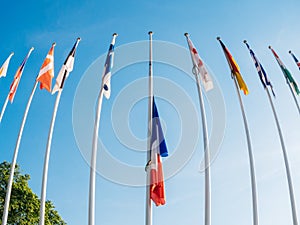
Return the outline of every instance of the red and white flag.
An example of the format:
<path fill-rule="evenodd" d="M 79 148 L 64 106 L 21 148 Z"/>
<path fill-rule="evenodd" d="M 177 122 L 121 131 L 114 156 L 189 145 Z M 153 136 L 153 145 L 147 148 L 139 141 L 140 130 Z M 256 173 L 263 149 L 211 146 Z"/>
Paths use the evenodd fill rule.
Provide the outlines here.
<path fill-rule="evenodd" d="M 46 88 L 45 89 L 50 92 L 51 92 L 52 79 L 54 76 L 54 48 L 56 44 L 54 43 L 53 43 L 46 57 L 41 68 L 38 76 L 36 80 L 40 82 L 40 89 Z"/>
<path fill-rule="evenodd" d="M 213 84 L 212 79 L 207 70 L 196 49 L 193 44 L 189 37 L 187 35 L 187 39 L 189 48 L 192 58 L 193 63 L 194 65 L 194 69 L 196 69 L 197 74 L 200 73 L 200 77 L 203 85 L 206 91 L 213 89 Z"/>
<path fill-rule="evenodd" d="M 29 51 L 25 58 L 19 67 L 15 75 L 13 82 L 10 87 L 9 98 L 10 102 L 12 103 L 16 92 L 22 75 L 25 65 L 31 53 L 34 49 L 33 46 Z"/>

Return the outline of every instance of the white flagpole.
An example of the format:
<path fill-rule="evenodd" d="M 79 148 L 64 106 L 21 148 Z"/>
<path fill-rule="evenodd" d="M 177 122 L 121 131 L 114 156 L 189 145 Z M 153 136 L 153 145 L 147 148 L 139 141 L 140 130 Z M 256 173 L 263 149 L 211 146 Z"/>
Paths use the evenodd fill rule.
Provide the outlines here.
<path fill-rule="evenodd" d="M 2 225 L 6 225 L 7 223 L 9 208 L 10 199 L 11 195 L 13 181 L 15 168 L 18 154 L 21 140 L 23 132 L 24 127 L 26 122 L 27 117 L 30 107 L 34 94 L 38 84 L 38 81 L 36 81 L 33 88 L 27 104 L 23 118 L 18 136 L 14 152 L 13 159 L 11 164 L 9 180 L 7 185 L 7 189 L 6 193 L 4 209 L 2 219 Z"/>
<path fill-rule="evenodd" d="M 95 223 L 95 194 L 96 174 L 96 167 L 97 157 L 98 137 L 99 127 L 101 112 L 103 96 L 103 92 L 104 90 L 103 85 L 102 83 L 100 92 L 98 97 L 97 106 L 96 116 L 94 126 L 94 133 L 93 138 L 92 153 L 91 157 L 90 174 L 89 198 L 89 215 L 88 224 L 90 225 L 94 225 Z"/>
<path fill-rule="evenodd" d="M 195 76 L 197 85 L 199 98 L 201 114 L 203 133 L 204 150 L 205 158 L 205 220 L 205 225 L 210 225 L 211 223 L 211 201 L 210 178 L 210 160 L 209 143 L 207 127 L 206 113 L 205 110 L 203 97 L 201 84 L 200 83 L 199 74 L 200 72 L 192 57 L 193 66 L 193 70 L 192 71 Z M 188 39 L 189 34 L 185 33 L 186 38 Z"/>
<path fill-rule="evenodd" d="M 9 98 L 9 93 L 8 95 L 3 106 L 0 116 L 0 123 L 1 123 L 5 110 L 6 109 Z"/>
<path fill-rule="evenodd" d="M 95 223 L 95 198 L 96 176 L 96 171 L 97 157 L 98 143 L 99 129 L 101 113 L 103 97 L 105 89 L 105 82 L 107 82 L 106 72 L 106 68 L 103 75 L 101 87 L 97 102 L 97 108 L 95 120 L 94 125 L 93 141 L 92 146 L 92 151 L 90 167 L 90 174 L 89 195 L 89 210 L 88 221 L 88 225 L 94 225 Z M 113 35 L 113 39 L 111 43 L 111 45 L 115 43 L 115 39 L 117 35 L 115 32 Z M 110 54 L 111 49 L 109 49 L 109 53 L 107 54 Z M 112 65 L 105 65 L 110 67 Z M 108 55 L 107 55 L 107 57 L 112 57 Z"/>
<path fill-rule="evenodd" d="M 147 157 L 146 174 L 147 172 L 146 187 L 146 213 L 145 224 L 148 225 L 152 225 L 152 203 L 150 197 L 150 186 L 151 182 L 150 177 L 150 170 L 149 163 L 151 159 L 151 145 L 152 127 L 152 123 L 153 103 L 153 80 L 152 59 L 152 37 L 153 33 L 154 32 L 150 31 L 148 32 L 149 36 L 149 86 L 148 107 L 148 142 L 147 146 L 148 148 Z"/>
<path fill-rule="evenodd" d="M 45 209 L 46 195 L 47 183 L 48 173 L 48 169 L 50 153 L 51 148 L 52 138 L 54 127 L 57 111 L 60 100 L 62 89 L 59 89 L 58 92 L 56 99 L 56 101 L 54 107 L 53 114 L 51 122 L 48 136 L 48 140 L 46 150 L 44 162 L 43 176 L 42 183 L 41 197 L 40 204 L 40 218 L 39 225 L 44 225 L 45 223 Z"/>
<path fill-rule="evenodd" d="M 290 169 L 287 153 L 287 152 L 284 141 L 283 136 L 281 129 L 276 111 L 270 94 L 268 88 L 266 87 L 265 89 L 267 93 L 268 97 L 272 110 L 276 124 L 278 131 L 279 136 L 283 154 L 286 172 L 288 184 L 290 199 L 290 201 L 292 212 L 293 225 L 298 225 L 298 221 L 297 217 L 296 206 L 295 200 L 293 187 Z"/>
<path fill-rule="evenodd" d="M 240 105 L 242 113 L 244 124 L 246 135 L 248 148 L 249 160 L 250 165 L 250 169 L 252 196 L 253 217 L 253 223 L 254 225 L 258 225 L 258 214 L 257 199 L 257 195 L 256 182 L 254 164 L 254 160 L 251 142 L 249 129 L 248 126 L 247 120 L 240 92 L 237 81 L 235 75 L 232 74 L 233 79 L 235 84 L 236 89 L 239 100 Z"/>

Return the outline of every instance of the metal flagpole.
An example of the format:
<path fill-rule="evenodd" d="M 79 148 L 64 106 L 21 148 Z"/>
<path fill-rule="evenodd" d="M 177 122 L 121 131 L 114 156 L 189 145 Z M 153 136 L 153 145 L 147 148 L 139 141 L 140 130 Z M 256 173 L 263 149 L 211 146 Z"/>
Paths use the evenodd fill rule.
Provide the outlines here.
<path fill-rule="evenodd" d="M 265 89 L 267 93 L 269 101 L 271 106 L 278 131 L 279 136 L 283 154 L 286 172 L 288 184 L 290 199 L 291 207 L 292 211 L 293 225 L 298 225 L 295 200 L 293 187 L 290 169 L 287 153 L 284 141 L 283 136 L 281 129 L 276 111 L 270 94 L 268 88 L 266 87 Z"/>
<path fill-rule="evenodd" d="M 5 111 L 9 98 L 9 93 L 8 95 L 3 106 L 0 116 L 0 124 L 1 122 Z"/>
<path fill-rule="evenodd" d="M 202 121 L 203 135 L 204 148 L 205 160 L 205 225 L 210 225 L 211 223 L 211 204 L 210 177 L 210 160 L 209 143 L 207 127 L 206 113 L 205 110 L 203 97 L 201 84 L 200 83 L 199 74 L 200 72 L 192 57 L 193 66 L 193 70 L 192 71 L 195 76 L 197 85 L 199 98 L 201 114 Z M 185 35 L 188 39 L 188 33 L 185 33 Z"/>
<path fill-rule="evenodd" d="M 252 191 L 252 196 L 253 216 L 253 223 L 254 225 L 258 225 L 258 216 L 257 197 L 256 181 L 255 177 L 254 160 L 253 154 L 250 137 L 250 134 L 247 121 L 245 112 L 243 104 L 238 85 L 236 78 L 233 73 L 232 75 L 235 85 L 236 89 L 239 100 L 240 105 L 242 113 L 244 124 L 246 134 L 248 149 L 249 158 L 250 168 L 251 183 Z"/>
<path fill-rule="evenodd" d="M 27 104 L 23 118 L 18 136 L 14 152 L 13 159 L 11 164 L 9 180 L 8 181 L 6 194 L 5 201 L 4 209 L 2 219 L 2 225 L 6 225 L 7 223 L 9 208 L 10 199 L 11 195 L 13 181 L 15 168 L 20 144 L 24 127 L 26 122 L 27 117 L 30 107 L 34 94 L 38 84 L 38 81 L 36 81 L 33 88 Z"/>
<path fill-rule="evenodd" d="M 152 115 L 153 109 L 152 111 L 153 105 L 153 81 L 152 60 L 152 38 L 153 32 L 149 31 L 149 60 L 149 86 L 148 107 L 148 142 L 147 146 L 148 148 L 147 157 L 146 174 L 147 172 L 146 195 L 146 213 L 145 224 L 148 225 L 152 225 L 152 203 L 150 197 L 150 170 L 149 166 L 147 167 L 148 166 L 151 159 L 151 146 L 152 126 Z"/>
<path fill-rule="evenodd" d="M 39 225 L 44 225 L 45 223 L 45 211 L 46 191 L 47 187 L 48 169 L 49 161 L 52 138 L 54 127 L 57 111 L 60 100 L 62 89 L 59 89 L 58 92 L 55 103 L 54 107 L 53 114 L 51 122 L 48 136 L 48 140 L 46 150 L 44 162 L 44 166 L 42 184 L 40 208 L 40 218 Z"/>
<path fill-rule="evenodd" d="M 95 194 L 96 174 L 96 165 L 97 157 L 98 137 L 99 127 L 101 111 L 102 106 L 103 94 L 104 89 L 102 86 L 98 97 L 97 106 L 96 116 L 95 120 L 94 129 L 93 141 L 92 150 L 91 160 L 90 171 L 90 176 L 89 197 L 89 215 L 88 224 L 90 225 L 94 225 L 95 223 Z"/>

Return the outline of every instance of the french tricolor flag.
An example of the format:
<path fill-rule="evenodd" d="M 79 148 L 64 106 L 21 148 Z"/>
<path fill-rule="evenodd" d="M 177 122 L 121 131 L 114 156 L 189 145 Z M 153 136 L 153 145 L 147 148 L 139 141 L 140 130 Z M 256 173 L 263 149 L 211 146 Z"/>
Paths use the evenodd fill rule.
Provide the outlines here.
<path fill-rule="evenodd" d="M 163 169 L 162 164 L 161 157 L 165 157 L 168 156 L 168 153 L 163 133 L 160 121 L 159 116 L 155 102 L 153 97 L 153 103 L 152 124 L 151 147 L 150 177 L 150 197 L 157 206 L 164 205 L 166 201 L 165 195 Z"/>

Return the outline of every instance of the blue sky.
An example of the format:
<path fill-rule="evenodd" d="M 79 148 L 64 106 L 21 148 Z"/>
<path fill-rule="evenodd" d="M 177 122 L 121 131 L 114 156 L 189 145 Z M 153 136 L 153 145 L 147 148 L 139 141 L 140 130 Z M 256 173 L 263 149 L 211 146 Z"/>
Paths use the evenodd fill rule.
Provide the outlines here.
<path fill-rule="evenodd" d="M 251 58 L 243 40 L 247 40 L 266 70 L 277 94 L 275 102 L 287 147 L 293 177 L 297 209 L 300 214 L 300 194 L 299 115 L 279 67 L 267 46 L 272 46 L 292 73 L 296 81 L 300 82 L 300 73 L 288 53 L 289 49 L 300 57 L 299 34 L 298 27 L 300 3 L 296 0 L 278 1 L 188 1 L 101 1 L 55 1 L 45 0 L 21 2 L 17 4 L 2 2 L 2 35 L 0 45 L 0 62 L 4 61 L 11 51 L 15 52 L 9 67 L 7 77 L 0 80 L 0 104 L 4 103 L 14 74 L 30 47 L 35 48 L 27 63 L 13 105 L 8 105 L 0 127 L 0 161 L 11 161 L 23 113 L 36 76 L 51 44 L 55 41 L 55 71 L 56 75 L 77 37 L 82 38 L 77 50 L 74 69 L 64 87 L 55 126 L 50 161 L 47 198 L 53 201 L 57 209 L 68 224 L 86 224 L 88 212 L 88 195 L 89 167 L 82 149 L 78 147 L 73 130 L 73 106 L 77 88 L 89 77 L 89 71 L 93 72 L 92 95 L 80 100 L 94 103 L 101 80 L 103 57 L 107 50 L 113 33 L 117 32 L 115 56 L 115 67 L 119 66 L 123 59 L 118 57 L 118 46 L 148 39 L 148 30 L 154 30 L 154 39 L 188 48 L 183 33 L 189 32 L 192 40 L 222 90 L 226 111 L 226 124 L 225 135 L 218 156 L 211 167 L 212 183 L 212 224 L 251 225 L 251 201 L 248 156 L 243 124 L 235 90 L 226 60 L 216 37 L 220 36 L 238 63 L 245 81 L 248 85 L 250 94 L 243 97 L 251 134 L 256 168 L 260 224 L 292 224 L 284 167 L 279 139 L 266 95 L 261 85 Z M 204 175 L 198 171 L 203 151 L 202 134 L 200 126 L 193 156 L 177 174 L 166 181 L 167 205 L 154 209 L 154 224 L 203 224 L 204 190 Z M 43 162 L 49 126 L 55 97 L 38 89 L 33 100 L 22 140 L 18 161 L 24 172 L 31 175 L 30 187 L 40 196 Z M 122 116 L 129 102 L 123 101 L 116 116 L 112 115 L 114 104 L 120 97 L 127 86 L 148 75 L 147 62 L 140 62 L 118 70 L 112 80 L 112 95 L 109 101 L 104 100 L 100 130 L 100 137 L 106 149 L 117 159 L 129 165 L 143 167 L 146 162 L 146 154 L 129 148 L 116 135 L 117 129 L 111 124 Z M 121 185 L 106 179 L 99 175 L 97 179 L 96 224 L 144 224 L 145 188 Z M 182 134 L 182 116 L 178 111 L 180 100 L 174 106 L 166 99 L 159 98 L 157 104 L 166 132 L 166 140 L 171 155 L 177 152 L 190 152 L 190 149 L 178 148 L 178 141 Z M 156 62 L 154 66 L 154 75 L 177 84 L 187 96 L 196 111 L 191 117 L 199 127 L 200 119 L 196 85 L 189 75 L 169 65 Z M 147 131 L 147 100 L 143 99 L 134 105 L 129 114 L 128 123 L 133 134 L 139 139 L 145 139 Z M 128 58 L 137 53 L 148 54 L 148 48 L 128 50 Z M 187 65 L 191 64 L 189 54 L 177 56 Z M 147 94 L 146 88 L 139 90 L 132 89 L 132 93 Z M 111 174 L 129 175 L 113 169 Z M 94 107 L 82 110 L 94 112 Z M 213 123 L 209 113 L 209 127 Z M 193 137 L 193 132 L 183 134 Z M 99 158 L 104 150 L 99 148 Z M 159 52 L 164 53 L 168 59 L 168 52 Z M 162 94 L 169 93 L 167 88 Z M 89 122 L 83 118 L 82 123 Z"/>

